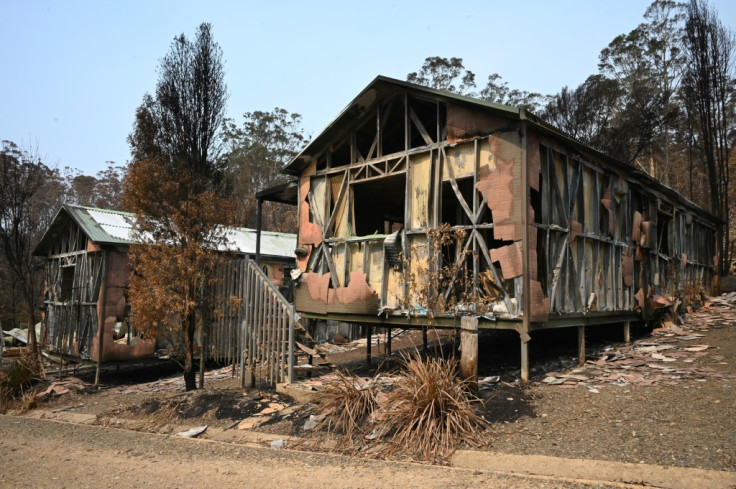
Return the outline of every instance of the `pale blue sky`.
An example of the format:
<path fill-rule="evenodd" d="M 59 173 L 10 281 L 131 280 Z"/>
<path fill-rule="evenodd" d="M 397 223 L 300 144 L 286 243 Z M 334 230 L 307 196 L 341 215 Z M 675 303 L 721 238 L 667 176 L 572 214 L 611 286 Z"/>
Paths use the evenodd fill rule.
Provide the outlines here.
<path fill-rule="evenodd" d="M 124 165 L 130 157 L 126 139 L 144 93 L 155 91 L 158 60 L 167 53 L 173 36 L 183 33 L 190 37 L 201 22 L 212 22 L 215 39 L 223 48 L 229 93 L 228 114 L 240 122 L 245 111 L 270 110 L 277 106 L 302 114 L 305 130 L 315 136 L 378 74 L 403 79 L 429 56 L 462 57 L 467 68 L 475 72 L 481 88 L 490 73 L 498 72 L 512 88 L 553 94 L 563 86 L 576 86 L 597 70 L 598 54 L 617 34 L 626 33 L 640 23 L 649 1 L 620 0 L 494 1 L 437 1 L 246 1 L 32 1 L 0 0 L 0 138 L 36 148 L 51 166 L 78 168 L 91 175 L 104 168 L 108 159 Z M 713 1 L 725 25 L 736 26 L 736 3 L 732 0 Z"/>

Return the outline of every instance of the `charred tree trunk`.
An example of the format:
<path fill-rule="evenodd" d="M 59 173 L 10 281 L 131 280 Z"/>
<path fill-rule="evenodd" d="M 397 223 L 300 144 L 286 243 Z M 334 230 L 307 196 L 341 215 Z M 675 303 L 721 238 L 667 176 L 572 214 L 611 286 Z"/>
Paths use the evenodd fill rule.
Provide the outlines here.
<path fill-rule="evenodd" d="M 688 6 L 688 17 L 685 30 L 688 52 L 685 79 L 686 88 L 698 116 L 700 141 L 707 170 L 712 212 L 724 221 L 717 244 L 718 261 L 715 265 L 717 273 L 724 274 L 728 271 L 730 240 L 729 205 L 730 170 L 729 163 L 731 152 L 729 136 L 733 129 L 731 93 L 733 89 L 733 79 L 736 66 L 733 58 L 736 42 L 734 35 L 723 26 L 710 6 L 703 0 L 691 0 Z"/>
<path fill-rule="evenodd" d="M 187 323 L 183 325 L 185 329 L 185 347 L 184 372 L 185 390 L 189 391 L 197 389 L 196 382 L 196 372 L 194 368 L 194 363 L 193 359 L 194 353 L 194 340 L 196 321 L 196 313 L 193 309 L 187 316 L 185 320 Z"/>

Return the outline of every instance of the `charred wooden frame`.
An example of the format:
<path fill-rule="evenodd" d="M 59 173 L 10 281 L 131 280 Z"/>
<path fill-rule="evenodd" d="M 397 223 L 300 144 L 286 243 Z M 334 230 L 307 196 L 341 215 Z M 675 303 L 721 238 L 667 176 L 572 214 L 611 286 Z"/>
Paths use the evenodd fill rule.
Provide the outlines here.
<path fill-rule="evenodd" d="M 284 169 L 298 178 L 298 247 L 307 252 L 296 261 L 303 274 L 295 295 L 297 311 L 305 316 L 382 325 L 458 327 L 461 315 L 480 316 L 479 328 L 515 329 L 521 335 L 523 359 L 531 332 L 537 329 L 627 322 L 651 317 L 660 296 L 679 296 L 685 289 L 710 291 L 714 272 L 715 237 L 719 223 L 713 216 L 642 172 L 591 149 L 524 111 L 379 76 Z M 465 232 L 453 249 L 455 264 L 471 272 L 464 279 L 438 283 L 411 281 L 414 272 L 439 266 L 428 255 L 428 233 L 444 223 Z M 439 292 L 478 299 L 452 311 L 430 311 L 415 302 L 418 286 Z M 398 267 L 387 258 L 399 249 L 404 258 Z"/>
<path fill-rule="evenodd" d="M 47 350 L 57 356 L 76 363 L 92 362 L 99 366 L 104 363 L 135 361 L 156 357 L 157 341 L 142 339 L 137 333 L 135 322 L 131 320 L 126 293 L 131 267 L 128 257 L 128 247 L 135 243 L 127 231 L 132 224 L 131 214 L 64 204 L 34 252 L 46 258 L 46 290 L 44 303 Z M 257 265 L 251 261 L 253 249 L 248 248 L 225 253 L 217 272 L 218 280 L 210 286 L 209 292 L 218 306 L 202 310 L 203 327 L 199 326 L 196 336 L 200 357 L 226 364 L 241 363 L 243 348 L 243 325 L 252 309 L 247 280 L 254 274 L 264 278 L 277 295 L 295 261 L 284 251 L 282 255 L 273 255 L 275 249 L 289 250 L 293 245 L 293 238 L 279 233 L 266 233 L 267 253 Z M 276 353 L 282 364 L 266 373 L 275 382 L 284 378 L 288 362 L 286 340 L 282 338 L 284 345 L 260 343 L 258 352 L 251 347 L 251 357 L 263 364 L 274 360 Z M 250 246 L 252 230 L 240 229 L 229 230 L 243 246 Z M 288 316 L 286 320 L 274 321 L 274 327 L 289 330 Z M 128 333 L 116 340 L 115 329 L 121 327 Z"/>

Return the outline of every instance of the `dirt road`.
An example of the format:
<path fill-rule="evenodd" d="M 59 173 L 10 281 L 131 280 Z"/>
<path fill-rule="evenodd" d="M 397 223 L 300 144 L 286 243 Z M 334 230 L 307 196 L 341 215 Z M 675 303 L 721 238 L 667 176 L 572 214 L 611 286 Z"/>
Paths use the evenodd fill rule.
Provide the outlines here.
<path fill-rule="evenodd" d="M 410 489 L 487 487 L 524 489 L 553 488 L 598 488 L 628 487 L 620 485 L 605 485 L 558 479 L 522 477 L 471 470 L 401 463 L 391 463 L 309 453 L 304 453 L 179 438 L 93 426 L 67 424 L 45 420 L 0 416 L 0 488 L 98 489 L 155 487 L 160 488 L 223 488 L 230 487 L 287 488 L 333 488 Z"/>

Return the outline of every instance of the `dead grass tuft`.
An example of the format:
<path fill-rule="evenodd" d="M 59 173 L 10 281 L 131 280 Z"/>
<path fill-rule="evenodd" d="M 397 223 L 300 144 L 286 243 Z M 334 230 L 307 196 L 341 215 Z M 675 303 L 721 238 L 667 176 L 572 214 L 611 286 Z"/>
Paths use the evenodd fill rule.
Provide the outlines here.
<path fill-rule="evenodd" d="M 26 406 L 25 412 L 35 406 L 35 402 L 28 402 L 29 396 L 33 397 L 32 388 L 33 384 L 41 378 L 42 370 L 37 358 L 30 350 L 27 350 L 14 361 L 4 366 L 0 370 L 0 412 L 5 412 L 20 405 L 21 409 Z"/>
<path fill-rule="evenodd" d="M 343 442 L 351 443 L 364 434 L 364 426 L 365 422 L 377 408 L 378 404 L 377 397 L 378 387 L 372 380 L 366 381 L 354 375 L 337 371 L 337 380 L 329 384 L 321 393 L 317 413 L 324 416 L 320 426 L 330 432 L 334 432 L 344 435 Z"/>
<path fill-rule="evenodd" d="M 24 392 L 18 402 L 17 410 L 19 414 L 23 414 L 37 407 L 39 402 L 35 390 L 33 390 Z"/>
<path fill-rule="evenodd" d="M 476 404 L 481 402 L 470 390 L 472 384 L 457 378 L 459 364 L 457 360 L 438 357 L 423 358 L 417 350 L 413 355 L 404 357 L 391 382 L 379 383 L 378 377 L 367 380 L 343 372 L 320 393 L 320 401 L 317 411 L 323 418 L 319 427 L 341 435 L 338 447 L 352 452 L 366 447 L 370 439 L 384 444 L 370 448 L 366 453 L 386 458 L 406 457 L 423 461 L 444 462 L 462 442 L 475 447 L 484 443 L 489 424 L 475 411 Z"/>
<path fill-rule="evenodd" d="M 483 443 L 488 423 L 474 412 L 474 404 L 481 401 L 470 391 L 470 383 L 458 378 L 458 361 L 454 358 L 447 359 L 439 357 L 422 358 L 416 351 L 412 356 L 407 356 L 401 361 L 403 369 L 399 374 L 399 379 L 387 396 L 386 403 L 381 408 L 386 414 L 381 418 L 389 437 L 389 445 L 383 453 L 387 456 L 401 454 L 422 460 L 438 461 L 447 458 L 462 441 L 474 447 Z"/>

